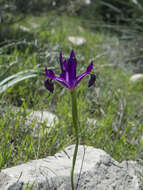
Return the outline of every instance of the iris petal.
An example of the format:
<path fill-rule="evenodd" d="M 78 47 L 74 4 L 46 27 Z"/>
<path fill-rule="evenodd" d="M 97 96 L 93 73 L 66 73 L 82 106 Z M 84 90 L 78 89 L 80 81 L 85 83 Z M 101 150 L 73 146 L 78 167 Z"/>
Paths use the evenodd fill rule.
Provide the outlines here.
<path fill-rule="evenodd" d="M 66 73 L 67 65 L 66 60 L 64 60 L 63 65 L 63 70 L 61 74 L 60 73 L 60 77 L 66 81 Z"/>
<path fill-rule="evenodd" d="M 78 76 L 74 85 L 76 87 L 81 80 L 87 75 L 90 73 L 85 72 L 79 75 Z"/>
<path fill-rule="evenodd" d="M 92 71 L 93 67 L 93 63 L 92 61 L 88 67 L 86 72 L 90 73 Z"/>
<path fill-rule="evenodd" d="M 55 79 L 55 75 L 53 71 L 54 70 L 49 69 L 45 69 L 45 74 L 51 79 Z"/>
<path fill-rule="evenodd" d="M 63 61 L 62 52 L 60 52 L 60 62 L 61 70 L 63 73 Z"/>
<path fill-rule="evenodd" d="M 75 86 L 87 75 L 92 71 L 93 67 L 93 62 L 91 62 L 86 71 L 86 72 L 83 73 L 79 75 L 78 76 L 76 79 Z"/>
<path fill-rule="evenodd" d="M 96 76 L 93 74 L 91 74 L 90 77 L 90 79 L 88 83 L 88 87 L 90 87 L 94 84 L 96 80 Z"/>
<path fill-rule="evenodd" d="M 63 78 L 55 76 L 55 80 L 63 85 L 68 88 L 70 88 L 70 87 L 69 83 L 66 83 L 68 82 L 63 79 Z"/>
<path fill-rule="evenodd" d="M 66 76 L 66 81 L 69 82 L 70 86 L 74 86 L 73 85 L 76 79 L 76 70 L 77 62 L 75 56 L 73 49 L 70 55 L 70 57 L 67 62 L 66 69 L 66 73 L 67 71 Z"/>
<path fill-rule="evenodd" d="M 52 80 L 48 79 L 46 79 L 44 83 L 46 88 L 52 93 L 53 93 L 54 89 L 54 84 Z"/>
<path fill-rule="evenodd" d="M 64 76 L 61 76 L 59 77 L 55 76 L 54 72 L 50 69 L 45 69 L 45 73 L 50 79 L 55 80 L 63 85 L 68 88 L 71 87 L 69 85 L 64 78 Z M 63 74 L 64 75 L 64 71 L 61 75 Z M 47 84 L 48 84 L 48 83 L 47 82 Z"/>

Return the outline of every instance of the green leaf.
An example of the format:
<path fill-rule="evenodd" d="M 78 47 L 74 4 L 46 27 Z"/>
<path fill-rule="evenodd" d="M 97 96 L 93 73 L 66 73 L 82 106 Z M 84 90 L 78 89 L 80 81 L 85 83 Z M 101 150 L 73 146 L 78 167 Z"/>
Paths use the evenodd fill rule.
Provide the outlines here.
<path fill-rule="evenodd" d="M 17 83 L 24 80 L 31 78 L 37 77 L 39 73 L 40 72 L 38 72 L 34 70 L 27 70 L 25 71 L 19 72 L 9 77 L 8 77 L 1 82 L 0 83 L 0 94 L 7 90 L 10 86 L 11 87 Z"/>
<path fill-rule="evenodd" d="M 110 3 L 109 3 L 102 1 L 100 3 L 108 7 L 116 12 L 121 13 L 122 11 L 121 10 Z"/>
<path fill-rule="evenodd" d="M 11 68 L 13 65 L 17 63 L 17 61 L 16 61 L 11 64 L 10 65 L 0 76 L 0 81 L 4 78 L 7 73 Z"/>

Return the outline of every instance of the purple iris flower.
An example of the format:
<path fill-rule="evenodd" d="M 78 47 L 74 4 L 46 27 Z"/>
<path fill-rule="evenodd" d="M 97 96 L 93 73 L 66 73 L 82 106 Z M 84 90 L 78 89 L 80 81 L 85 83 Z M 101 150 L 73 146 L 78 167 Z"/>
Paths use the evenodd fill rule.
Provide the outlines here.
<path fill-rule="evenodd" d="M 62 51 L 60 54 L 60 60 L 61 72 L 60 76 L 55 76 L 55 75 L 53 71 L 54 70 L 48 69 L 46 67 L 45 72 L 46 76 L 48 76 L 48 79 L 45 80 L 45 86 L 49 91 L 53 93 L 54 87 L 53 80 L 57 80 L 56 81 L 64 86 L 70 90 L 73 90 L 78 85 L 81 80 L 82 79 L 89 74 L 90 74 L 90 79 L 88 85 L 88 87 L 92 86 L 94 83 L 96 79 L 96 77 L 93 73 L 92 75 L 91 72 L 93 68 L 93 62 L 91 62 L 87 68 L 86 72 L 83 73 L 77 76 L 76 75 L 76 70 L 77 62 L 74 53 L 73 49 L 72 51 L 69 58 L 64 60 L 63 61 L 62 55 Z"/>

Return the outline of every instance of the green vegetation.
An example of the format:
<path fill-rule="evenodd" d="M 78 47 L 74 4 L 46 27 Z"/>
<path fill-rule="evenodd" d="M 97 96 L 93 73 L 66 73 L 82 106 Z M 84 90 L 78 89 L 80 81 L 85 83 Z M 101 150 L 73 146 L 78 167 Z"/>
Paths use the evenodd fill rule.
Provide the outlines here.
<path fill-rule="evenodd" d="M 97 80 L 95 86 L 88 89 L 87 85 L 88 81 L 85 78 L 79 86 L 77 94 L 78 98 L 78 103 L 80 126 L 80 143 L 103 149 L 117 160 L 120 161 L 127 159 L 139 160 L 143 151 L 143 120 L 142 116 L 143 110 L 143 81 L 132 83 L 128 80 L 134 71 L 124 65 L 112 63 L 109 57 L 109 53 L 104 52 L 104 44 L 110 42 L 113 46 L 117 44 L 117 38 L 109 35 L 82 27 L 84 19 L 76 17 L 60 15 L 55 16 L 56 13 L 51 11 L 47 14 L 42 14 L 38 16 L 27 15 L 25 19 L 11 26 L 13 33 L 11 34 L 16 40 L 4 45 L 0 49 L 0 69 L 2 74 L 11 66 L 5 75 L 3 79 L 26 70 L 32 70 L 36 71 L 36 76 L 22 81 L 9 88 L 0 94 L 1 101 L 0 102 L 0 169 L 16 165 L 29 160 L 46 157 L 54 154 L 70 144 L 74 143 L 74 138 L 71 132 L 72 123 L 70 92 L 57 84 L 55 84 L 55 92 L 51 95 L 44 87 L 44 82 L 45 76 L 37 73 L 44 72 L 45 66 L 53 68 L 58 73 L 60 72 L 59 61 L 59 52 L 62 50 L 64 56 L 66 57 L 73 48 L 76 53 L 78 64 L 78 69 L 79 73 L 85 70 L 91 60 L 94 60 L 94 69 L 97 76 Z M 40 123 L 38 127 L 37 138 L 33 133 L 33 129 L 37 123 L 35 119 L 29 124 L 25 118 L 34 110 L 45 110 L 53 112 L 58 116 L 59 120 L 50 131 L 46 131 L 46 122 Z M 79 47 L 72 44 L 68 40 L 68 36 L 76 36 L 77 34 L 85 38 L 87 42 L 83 45 Z M 96 124 L 89 123 L 88 118 L 96 120 Z M 16 112 L 14 107 L 19 107 Z M 24 31 L 22 27 L 28 28 Z"/>

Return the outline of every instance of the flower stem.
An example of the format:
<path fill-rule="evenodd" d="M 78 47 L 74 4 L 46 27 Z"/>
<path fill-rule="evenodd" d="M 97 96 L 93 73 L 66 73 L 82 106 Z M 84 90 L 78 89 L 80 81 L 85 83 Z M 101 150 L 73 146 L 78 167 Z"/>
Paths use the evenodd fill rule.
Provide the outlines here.
<path fill-rule="evenodd" d="M 77 106 L 76 95 L 76 91 L 75 89 L 71 91 L 72 103 L 72 113 L 73 125 L 76 139 L 76 143 L 74 151 L 72 163 L 71 176 L 71 184 L 72 190 L 74 190 L 74 171 L 76 160 L 78 149 L 79 140 L 78 133 L 78 115 Z"/>

